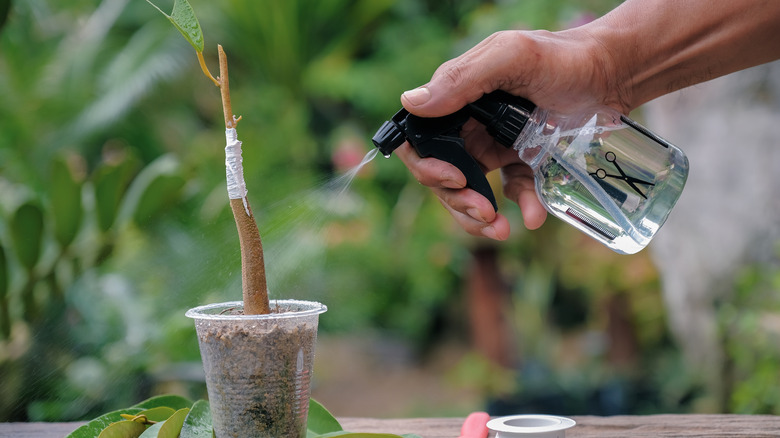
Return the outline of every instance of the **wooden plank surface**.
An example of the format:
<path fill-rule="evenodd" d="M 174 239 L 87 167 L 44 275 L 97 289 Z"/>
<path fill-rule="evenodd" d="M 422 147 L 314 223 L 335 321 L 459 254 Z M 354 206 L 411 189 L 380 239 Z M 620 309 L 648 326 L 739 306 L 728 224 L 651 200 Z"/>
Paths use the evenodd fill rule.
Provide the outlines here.
<path fill-rule="evenodd" d="M 759 438 L 780 437 L 780 416 L 716 415 L 652 415 L 650 416 L 624 416 L 606 417 L 578 416 L 572 417 L 578 424 L 567 431 L 566 438 L 641 438 L 674 437 L 701 438 Z M 376 419 L 366 418 L 341 418 L 340 422 L 346 430 L 357 432 L 414 433 L 426 438 L 458 438 L 463 418 Z M 77 428 L 81 423 L 0 423 L 0 438 L 62 438 Z"/>
<path fill-rule="evenodd" d="M 718 438 L 724 437 L 757 438 L 780 437 L 780 416 L 715 415 L 652 415 L 650 416 L 618 416 L 610 417 L 574 416 L 577 425 L 567 431 L 566 438 L 641 438 L 674 437 Z M 339 420 L 347 431 L 363 432 L 415 433 L 425 438 L 458 438 L 463 419 L 444 418 L 402 419 L 383 420 L 359 418 L 345 418 Z"/>

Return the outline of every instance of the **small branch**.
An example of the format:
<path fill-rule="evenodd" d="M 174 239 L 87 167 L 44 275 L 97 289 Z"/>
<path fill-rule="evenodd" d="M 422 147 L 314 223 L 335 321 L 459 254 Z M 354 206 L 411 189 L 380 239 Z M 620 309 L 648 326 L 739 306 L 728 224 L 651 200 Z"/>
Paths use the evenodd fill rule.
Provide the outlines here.
<path fill-rule="evenodd" d="M 196 51 L 199 63 L 202 70 L 205 76 L 211 80 L 215 85 L 215 86 L 219 87 L 220 85 L 219 81 L 213 77 L 208 68 L 205 62 L 202 52 L 198 51 Z"/>
<path fill-rule="evenodd" d="M 262 244 L 258 229 L 251 208 L 246 199 L 230 199 L 231 207 L 237 227 L 241 249 L 243 297 L 245 314 L 265 314 L 270 313 Z M 231 129 L 235 127 L 240 118 L 236 119 L 233 114 L 230 98 L 227 60 L 223 49 L 220 44 L 218 48 L 219 56 L 220 74 L 218 82 L 220 89 L 226 128 Z"/>

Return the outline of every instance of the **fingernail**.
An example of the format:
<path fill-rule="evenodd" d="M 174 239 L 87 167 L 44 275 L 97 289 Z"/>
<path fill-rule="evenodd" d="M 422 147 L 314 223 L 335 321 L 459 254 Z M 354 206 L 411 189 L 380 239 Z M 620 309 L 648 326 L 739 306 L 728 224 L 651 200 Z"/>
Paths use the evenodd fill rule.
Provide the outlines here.
<path fill-rule="evenodd" d="M 411 90 L 407 91 L 403 93 L 403 97 L 411 104 L 415 106 L 421 105 L 427 102 L 431 97 L 431 93 L 427 87 L 421 87 Z"/>
<path fill-rule="evenodd" d="M 481 222 L 485 222 L 485 220 L 482 216 L 477 208 L 469 208 L 471 209 L 467 209 L 467 214 L 474 219 L 479 221 Z"/>
<path fill-rule="evenodd" d="M 487 226 L 481 229 L 481 231 L 482 235 L 488 238 L 498 240 L 497 234 L 496 231 L 493 226 Z"/>

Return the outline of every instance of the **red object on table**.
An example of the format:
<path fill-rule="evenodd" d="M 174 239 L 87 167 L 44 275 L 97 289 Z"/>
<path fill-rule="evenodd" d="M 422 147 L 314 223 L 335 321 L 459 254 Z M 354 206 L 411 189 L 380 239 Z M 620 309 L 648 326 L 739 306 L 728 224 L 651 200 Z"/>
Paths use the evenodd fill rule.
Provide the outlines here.
<path fill-rule="evenodd" d="M 490 419 L 490 415 L 485 412 L 474 412 L 467 417 L 461 429 L 461 433 L 459 438 L 487 438 L 489 431 L 486 425 Z"/>

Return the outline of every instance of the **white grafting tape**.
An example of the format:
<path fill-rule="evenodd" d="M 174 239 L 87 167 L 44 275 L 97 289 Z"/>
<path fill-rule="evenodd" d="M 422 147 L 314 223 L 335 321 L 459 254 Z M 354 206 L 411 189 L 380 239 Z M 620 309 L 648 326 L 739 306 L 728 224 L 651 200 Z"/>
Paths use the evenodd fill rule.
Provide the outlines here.
<path fill-rule="evenodd" d="M 500 417 L 492 420 L 487 423 L 488 428 L 498 433 L 495 438 L 565 438 L 565 430 L 572 427 L 576 424 L 574 420 L 568 418 L 548 415 L 515 415 L 513 416 Z"/>
<path fill-rule="evenodd" d="M 242 157 L 242 142 L 237 139 L 237 132 L 235 128 L 228 128 L 226 131 L 226 139 L 225 156 L 227 188 L 229 199 L 242 199 L 246 213 L 250 215 L 246 198 L 247 194 L 247 190 L 243 172 Z"/>

